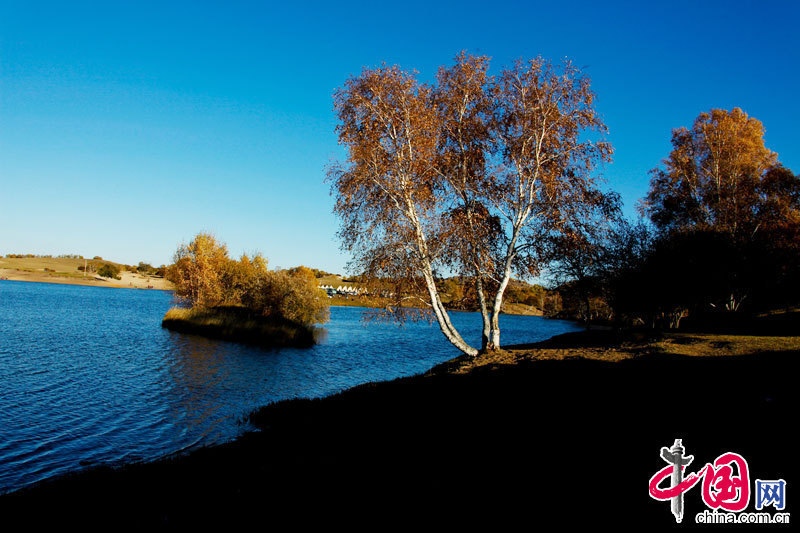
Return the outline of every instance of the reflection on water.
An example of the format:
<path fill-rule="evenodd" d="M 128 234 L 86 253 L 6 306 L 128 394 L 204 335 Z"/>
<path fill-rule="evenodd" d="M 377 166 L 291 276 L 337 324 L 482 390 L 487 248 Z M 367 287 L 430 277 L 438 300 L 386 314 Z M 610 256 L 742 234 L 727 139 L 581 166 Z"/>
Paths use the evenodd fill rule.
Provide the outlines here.
<path fill-rule="evenodd" d="M 245 428 L 240 421 L 254 408 L 283 398 L 324 396 L 356 384 L 416 374 L 459 354 L 446 341 L 435 325 L 411 322 L 400 328 L 391 324 L 361 321 L 361 308 L 333 308 L 319 345 L 306 349 L 272 350 L 166 331 L 160 327 L 161 318 L 171 304 L 171 295 L 165 292 L 0 281 L 0 493 L 83 465 L 153 459 L 176 451 L 232 439 Z M 574 329 L 573 324 L 534 317 L 501 317 L 504 343 L 531 342 Z M 475 344 L 479 343 L 480 317 L 473 313 L 453 313 L 452 321 Z"/>

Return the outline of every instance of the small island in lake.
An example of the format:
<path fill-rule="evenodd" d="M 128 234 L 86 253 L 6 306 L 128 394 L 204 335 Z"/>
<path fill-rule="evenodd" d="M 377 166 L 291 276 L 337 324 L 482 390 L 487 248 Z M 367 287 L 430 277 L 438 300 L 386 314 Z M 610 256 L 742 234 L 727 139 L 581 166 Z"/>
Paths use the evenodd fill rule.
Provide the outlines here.
<path fill-rule="evenodd" d="M 161 327 L 176 331 L 272 347 L 306 347 L 314 344 L 316 325 L 327 321 L 329 314 L 326 295 L 317 287 L 316 277 L 311 270 L 304 267 L 273 271 L 267 269 L 267 261 L 260 253 L 251 256 L 243 255 L 238 261 L 229 257 L 226 245 L 218 242 L 213 235 L 200 233 L 189 244 L 180 246 L 175 255 L 175 261 L 167 270 L 167 278 L 174 284 L 176 296 L 191 304 L 190 308 L 174 307 L 166 312 Z"/>

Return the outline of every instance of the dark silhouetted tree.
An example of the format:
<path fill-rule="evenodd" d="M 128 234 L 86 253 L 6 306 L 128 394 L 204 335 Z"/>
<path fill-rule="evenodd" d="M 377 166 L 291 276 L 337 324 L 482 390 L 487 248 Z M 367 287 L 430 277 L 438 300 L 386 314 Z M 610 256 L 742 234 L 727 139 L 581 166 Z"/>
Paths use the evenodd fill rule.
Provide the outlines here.
<path fill-rule="evenodd" d="M 659 231 L 661 246 L 683 254 L 684 262 L 673 266 L 709 282 L 695 286 L 708 308 L 738 311 L 745 300 L 765 306 L 783 294 L 796 294 L 796 284 L 791 281 L 800 272 L 796 266 L 800 261 L 800 179 L 778 163 L 777 155 L 764 146 L 764 126 L 758 121 L 737 108 L 731 111 L 714 109 L 697 117 L 691 129 L 681 128 L 673 131 L 671 153 L 661 166 L 652 171 L 650 190 L 641 207 Z M 716 246 L 719 253 L 715 259 L 704 253 Z M 695 238 L 680 236 L 687 233 L 699 233 Z M 692 271 L 689 264 L 707 271 Z"/>

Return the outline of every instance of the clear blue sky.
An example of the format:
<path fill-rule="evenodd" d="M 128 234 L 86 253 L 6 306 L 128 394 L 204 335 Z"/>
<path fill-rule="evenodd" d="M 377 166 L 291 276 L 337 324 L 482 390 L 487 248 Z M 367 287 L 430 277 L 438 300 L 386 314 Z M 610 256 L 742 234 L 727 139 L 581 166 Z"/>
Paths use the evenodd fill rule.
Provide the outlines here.
<path fill-rule="evenodd" d="M 337 144 L 331 94 L 352 74 L 384 62 L 418 70 L 427 81 L 461 50 L 491 56 L 494 71 L 520 57 L 570 58 L 590 75 L 616 151 L 613 164 L 603 169 L 608 186 L 622 193 L 628 215 L 648 188 L 647 172 L 668 154 L 671 128 L 689 125 L 701 111 L 739 106 L 766 125 L 766 143 L 791 170 L 800 171 L 798 86 L 800 2 L 744 2 L 492 2 L 286 2 L 3 2 L 0 6 L 0 252 L 98 255 L 125 263 L 169 263 L 176 246 L 203 229 L 213 231 L 234 253 L 262 251 L 274 266 L 306 265 L 341 273 L 348 258 L 339 250 L 329 188 L 323 181 L 327 162 L 344 154 Z"/>

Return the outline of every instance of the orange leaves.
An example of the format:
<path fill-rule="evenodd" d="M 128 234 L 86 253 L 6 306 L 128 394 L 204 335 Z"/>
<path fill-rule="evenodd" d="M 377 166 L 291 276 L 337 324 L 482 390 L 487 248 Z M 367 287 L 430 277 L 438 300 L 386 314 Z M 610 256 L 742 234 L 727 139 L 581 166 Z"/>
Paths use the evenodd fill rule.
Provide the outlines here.
<path fill-rule="evenodd" d="M 554 214 L 564 201 L 572 201 L 594 185 L 592 174 L 598 163 L 610 160 L 612 149 L 608 142 L 581 140 L 588 130 L 602 135 L 607 129 L 592 106 L 594 98 L 588 79 L 568 61 L 556 66 L 542 58 L 516 63 L 496 77 L 488 75 L 489 59 L 460 53 L 451 67 L 440 67 L 433 88 L 417 82 L 414 72 L 405 72 L 395 65 L 363 70 L 359 76 L 351 78 L 334 95 L 340 142 L 348 148 L 348 164 L 331 167 L 329 174 L 337 200 L 335 210 L 344 220 L 342 236 L 346 248 L 356 250 L 361 234 L 369 241 L 379 234 L 399 239 L 417 236 L 424 226 L 436 233 L 448 230 L 442 217 L 455 206 L 483 205 L 511 222 L 524 225 L 534 215 L 546 221 L 564 218 Z M 484 246 L 482 235 L 473 239 L 473 247 Z M 472 236 L 469 230 L 462 234 L 466 241 Z"/>
<path fill-rule="evenodd" d="M 516 63 L 495 77 L 488 74 L 489 58 L 460 53 L 452 66 L 439 68 L 434 87 L 418 83 L 414 72 L 403 71 L 396 66 L 364 69 L 359 76 L 351 78 L 333 95 L 340 143 L 348 149 L 347 163 L 332 166 L 327 173 L 336 199 L 335 211 L 343 221 L 340 236 L 346 249 L 354 253 L 358 269 L 369 276 L 394 279 L 397 297 L 416 297 L 427 291 L 426 301 L 433 308 L 444 334 L 466 354 L 475 351 L 464 345 L 445 313 L 434 284 L 442 269 L 474 279 L 485 316 L 487 296 L 491 296 L 494 314 L 499 313 L 503 291 L 514 267 L 524 275 L 540 271 L 542 243 L 537 241 L 568 226 L 566 221 L 581 212 L 581 206 L 592 201 L 595 184 L 593 173 L 597 164 L 611 159 L 612 147 L 600 139 L 586 139 L 587 135 L 602 136 L 607 129 L 593 106 L 594 97 L 588 79 L 568 62 L 556 66 L 541 58 Z M 492 295 L 483 295 L 483 286 L 496 292 Z"/>
<path fill-rule="evenodd" d="M 255 314 L 278 317 L 309 326 L 327 321 L 328 317 L 327 301 L 321 297 L 316 278 L 312 270 L 302 266 L 285 271 L 270 271 L 267 267 L 267 260 L 259 253 L 250 256 L 244 255 L 237 261 L 228 257 L 227 247 L 210 234 L 200 233 L 187 245 L 181 245 L 175 255 L 175 263 L 168 268 L 167 276 L 175 285 L 175 294 L 187 300 L 194 306 L 207 308 L 221 305 L 244 306 Z"/>
<path fill-rule="evenodd" d="M 195 305 L 202 307 L 209 307 L 219 304 L 224 298 L 220 274 L 229 260 L 226 245 L 218 242 L 214 236 L 208 233 L 200 233 L 187 245 L 181 245 L 176 252 L 173 265 L 168 268 L 167 278 L 175 284 L 175 291 L 178 296 L 188 299 Z"/>
<path fill-rule="evenodd" d="M 762 182 L 767 172 L 777 164 L 777 154 L 764 147 L 764 128 L 760 121 L 749 116 L 738 107 L 731 111 L 716 109 L 699 115 L 690 129 L 682 128 L 673 130 L 672 142 L 673 148 L 663 167 L 652 170 L 651 188 L 643 204 L 643 209 L 660 228 L 666 230 L 695 228 L 706 229 L 712 228 L 736 235 L 749 233 L 759 226 L 758 213 L 763 211 L 761 194 Z"/>

